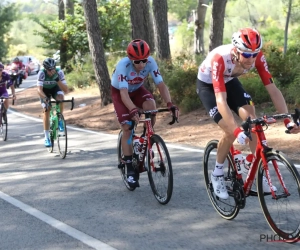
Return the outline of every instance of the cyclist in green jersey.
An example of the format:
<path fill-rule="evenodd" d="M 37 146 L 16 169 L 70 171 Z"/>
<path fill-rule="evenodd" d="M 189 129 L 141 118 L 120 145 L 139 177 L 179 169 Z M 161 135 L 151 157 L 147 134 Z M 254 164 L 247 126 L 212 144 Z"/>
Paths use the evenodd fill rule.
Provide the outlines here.
<path fill-rule="evenodd" d="M 45 138 L 45 147 L 50 147 L 52 146 L 50 138 L 49 129 L 50 124 L 49 123 L 50 111 L 48 108 L 46 111 L 46 103 L 50 102 L 51 97 L 57 100 L 64 100 L 64 93 L 68 93 L 68 88 L 63 71 L 60 69 L 56 68 L 56 63 L 54 59 L 50 58 L 46 58 L 43 62 L 43 69 L 39 72 L 38 77 L 37 84 L 38 92 L 42 106 L 44 110 L 43 123 Z M 64 129 L 63 124 L 59 124 L 59 131 L 60 135 L 64 135 Z M 63 102 L 60 107 L 62 114 L 63 112 Z"/>

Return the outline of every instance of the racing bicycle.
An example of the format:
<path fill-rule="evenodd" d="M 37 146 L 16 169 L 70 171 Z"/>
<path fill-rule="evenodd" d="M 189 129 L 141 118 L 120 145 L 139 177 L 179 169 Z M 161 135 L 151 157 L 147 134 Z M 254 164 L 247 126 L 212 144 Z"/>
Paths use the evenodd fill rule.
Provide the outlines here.
<path fill-rule="evenodd" d="M 5 96 L 1 96 L 0 99 L 0 135 L 3 141 L 6 141 L 7 139 L 8 124 L 7 111 L 4 106 L 4 99 L 10 99 L 10 98 Z M 13 101 L 13 106 L 14 104 L 14 99 Z"/>
<path fill-rule="evenodd" d="M 132 133 L 127 143 L 132 145 L 133 149 L 133 153 L 132 164 L 139 180 L 139 174 L 147 171 L 150 184 L 153 193 L 157 201 L 161 204 L 165 205 L 170 201 L 173 190 L 173 175 L 171 159 L 166 145 L 163 139 L 159 135 L 154 132 L 151 121 L 151 114 L 155 114 L 161 112 L 171 112 L 166 108 L 162 108 L 160 109 L 140 112 L 140 116 L 142 113 L 146 118 L 140 120 L 138 124 L 144 124 L 143 132 L 141 136 L 136 136 L 135 131 L 138 125 L 131 121 L 131 127 Z M 123 134 L 121 129 L 118 138 L 117 147 L 119 167 L 123 182 L 128 190 L 133 191 L 137 187 L 130 187 L 127 181 L 127 168 L 125 163 L 121 145 L 122 134 Z M 139 139 L 143 143 L 139 145 L 139 153 L 134 147 L 132 138 Z M 168 123 L 171 125 L 178 121 L 174 109 L 172 117 L 172 121 Z"/>
<path fill-rule="evenodd" d="M 73 96 L 71 100 L 61 100 L 49 101 L 48 104 L 50 107 L 50 138 L 52 146 L 48 148 L 48 152 L 52 153 L 54 148 L 54 141 L 57 140 L 57 144 L 60 156 L 63 160 L 66 156 L 67 152 L 67 131 L 66 122 L 62 113 L 61 112 L 60 107 L 60 103 L 71 102 L 71 106 L 70 110 L 73 110 L 74 106 L 74 98 Z M 59 123 L 63 124 L 64 131 L 62 132 L 59 131 Z M 56 104 L 52 106 L 51 104 Z"/>
<path fill-rule="evenodd" d="M 229 195 L 229 199 L 221 199 L 214 193 L 212 183 L 210 177 L 215 165 L 216 159 L 216 153 L 219 141 L 215 140 L 210 141 L 206 146 L 204 153 L 203 166 L 206 188 L 211 202 L 216 211 L 224 218 L 228 220 L 234 219 L 239 212 L 239 210 L 244 208 L 246 204 L 246 198 L 250 196 L 258 196 L 259 201 L 264 215 L 271 229 L 280 237 L 282 241 L 293 243 L 299 240 L 300 230 L 300 176 L 295 166 L 289 158 L 283 153 L 268 146 L 264 132 L 270 123 L 275 123 L 277 119 L 289 118 L 293 118 L 295 123 L 298 121 L 300 112 L 296 109 L 295 114 L 280 114 L 252 119 L 249 118 L 241 124 L 246 135 L 252 140 L 251 131 L 257 138 L 257 143 L 255 155 L 256 156 L 244 182 L 242 175 L 238 173 L 238 167 L 233 158 L 234 150 L 234 146 L 232 145 L 226 159 L 224 166 L 224 178 L 226 187 Z M 263 181 L 267 180 L 269 189 L 264 191 L 263 187 Z M 256 183 L 256 191 L 251 190 L 252 184 Z"/>

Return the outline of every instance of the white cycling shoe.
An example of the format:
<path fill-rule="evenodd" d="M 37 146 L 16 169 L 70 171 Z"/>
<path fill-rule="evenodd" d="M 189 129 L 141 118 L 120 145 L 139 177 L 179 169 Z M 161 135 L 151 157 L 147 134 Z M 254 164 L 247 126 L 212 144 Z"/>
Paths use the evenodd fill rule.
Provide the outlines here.
<path fill-rule="evenodd" d="M 224 179 L 224 175 L 220 176 L 214 176 L 212 173 L 211 176 L 211 180 L 213 187 L 215 195 L 222 199 L 228 199 L 229 196 L 227 190 Z"/>
<path fill-rule="evenodd" d="M 263 177 L 263 191 L 266 193 L 270 193 L 271 191 L 270 186 L 269 186 L 267 178 L 264 176 Z M 272 189 L 275 193 L 277 190 L 277 188 L 273 185 L 272 184 Z"/>

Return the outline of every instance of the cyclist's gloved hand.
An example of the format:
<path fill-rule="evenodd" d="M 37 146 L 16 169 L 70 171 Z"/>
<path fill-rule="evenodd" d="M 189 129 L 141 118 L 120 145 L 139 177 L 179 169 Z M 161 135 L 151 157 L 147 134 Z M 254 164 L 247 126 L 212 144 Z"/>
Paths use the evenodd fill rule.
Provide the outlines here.
<path fill-rule="evenodd" d="M 293 122 L 292 122 L 287 118 L 285 119 L 284 120 L 285 127 L 288 129 L 284 132 L 291 134 L 289 133 L 291 133 L 295 134 L 300 132 L 299 129 L 299 128 L 298 124 L 296 124 Z"/>
<path fill-rule="evenodd" d="M 248 143 L 248 138 L 247 136 L 242 129 L 238 127 L 238 129 L 237 127 L 234 131 L 234 135 L 237 139 L 237 141 L 239 144 L 244 145 Z"/>
<path fill-rule="evenodd" d="M 139 117 L 138 108 L 133 108 L 129 113 L 129 118 L 137 122 L 139 121 Z"/>
<path fill-rule="evenodd" d="M 42 108 L 46 110 L 47 110 L 49 103 L 49 98 L 45 97 L 47 98 L 43 99 L 43 102 L 41 104 Z"/>
<path fill-rule="evenodd" d="M 173 112 L 174 112 L 175 117 L 178 119 L 179 115 L 179 111 L 178 107 L 171 102 L 168 102 L 167 105 L 168 109 Z"/>

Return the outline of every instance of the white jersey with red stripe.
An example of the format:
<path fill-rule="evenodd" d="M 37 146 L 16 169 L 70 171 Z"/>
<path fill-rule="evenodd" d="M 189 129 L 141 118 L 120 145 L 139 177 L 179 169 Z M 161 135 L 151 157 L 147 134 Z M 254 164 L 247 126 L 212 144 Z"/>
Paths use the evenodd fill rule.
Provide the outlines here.
<path fill-rule="evenodd" d="M 198 74 L 198 79 L 204 82 L 209 84 L 213 84 L 215 92 L 226 92 L 225 84 L 232 79 L 237 76 L 231 75 L 236 65 L 232 58 L 232 51 L 235 47 L 231 44 L 227 45 L 222 45 L 216 48 L 209 53 L 206 58 L 199 67 Z M 249 70 L 243 70 L 242 74 L 248 73 L 251 69 L 256 68 L 264 85 L 267 85 L 273 83 L 272 77 L 268 69 L 267 62 L 261 50 L 257 55 L 256 59 Z"/>

